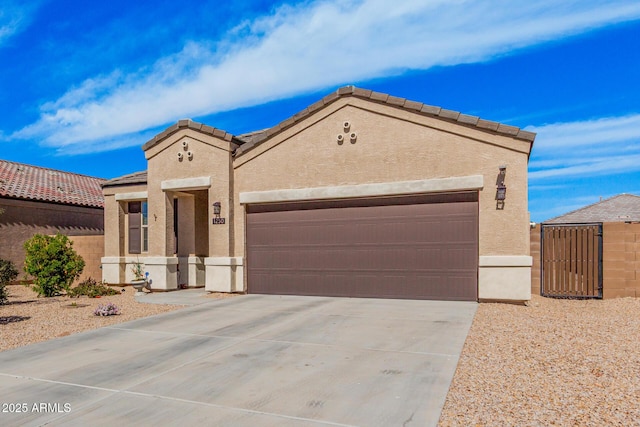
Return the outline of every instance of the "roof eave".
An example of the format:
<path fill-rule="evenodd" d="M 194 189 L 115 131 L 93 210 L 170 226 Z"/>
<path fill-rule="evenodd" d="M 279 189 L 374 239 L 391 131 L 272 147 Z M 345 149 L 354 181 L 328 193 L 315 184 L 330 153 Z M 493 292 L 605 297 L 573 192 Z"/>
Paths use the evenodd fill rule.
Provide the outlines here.
<path fill-rule="evenodd" d="M 302 120 L 308 116 L 342 98 L 351 96 L 380 104 L 411 111 L 417 114 L 433 117 L 494 134 L 502 135 L 527 142 L 529 142 L 528 157 L 530 156 L 536 133 L 523 130 L 517 127 L 483 119 L 479 117 L 463 114 L 459 112 L 405 99 L 374 91 L 353 86 L 344 86 L 324 97 L 320 100 L 273 127 L 264 131 L 260 138 L 243 144 L 234 152 L 238 156 L 242 155 Z"/>

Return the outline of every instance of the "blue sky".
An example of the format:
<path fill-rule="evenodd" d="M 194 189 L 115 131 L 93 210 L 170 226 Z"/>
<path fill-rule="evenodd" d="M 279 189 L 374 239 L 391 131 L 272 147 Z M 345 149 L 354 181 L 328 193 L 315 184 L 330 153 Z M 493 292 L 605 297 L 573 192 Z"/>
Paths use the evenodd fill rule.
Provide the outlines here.
<path fill-rule="evenodd" d="M 102 2 L 40 0 L 23 1 L 1 0 L 0 11 L 0 158 L 106 178 L 146 169 L 141 144 L 177 120 L 188 117 L 237 134 L 273 126 L 340 86 L 351 84 L 521 127 L 538 133 L 529 164 L 529 205 L 532 220 L 538 222 L 622 192 L 640 195 L 640 2 L 631 1 L 409 0 L 335 0 L 290 2 L 197 0 L 138 2 L 114 0 Z"/>

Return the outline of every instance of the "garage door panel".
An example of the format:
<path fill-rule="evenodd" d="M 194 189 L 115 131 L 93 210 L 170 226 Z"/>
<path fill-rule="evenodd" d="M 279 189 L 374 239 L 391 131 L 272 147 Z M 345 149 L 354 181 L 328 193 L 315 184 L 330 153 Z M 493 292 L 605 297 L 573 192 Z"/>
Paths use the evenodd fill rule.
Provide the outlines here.
<path fill-rule="evenodd" d="M 319 204 L 316 209 L 284 210 L 249 210 L 247 216 L 247 245 L 248 291 L 254 293 L 400 298 L 445 299 L 477 300 L 477 201 L 457 201 L 450 203 L 440 195 L 440 203 L 397 204 L 365 206 L 327 207 Z"/>

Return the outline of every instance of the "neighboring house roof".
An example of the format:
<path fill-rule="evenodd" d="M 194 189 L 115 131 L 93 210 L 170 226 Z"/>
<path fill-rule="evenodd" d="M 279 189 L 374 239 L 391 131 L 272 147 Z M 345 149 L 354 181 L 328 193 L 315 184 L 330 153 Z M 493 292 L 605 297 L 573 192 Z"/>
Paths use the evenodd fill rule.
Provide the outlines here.
<path fill-rule="evenodd" d="M 106 181 L 103 179 L 24 164 L 0 160 L 0 197 L 40 201 L 99 208 L 104 208 L 104 199 L 101 188 L 101 184 Z"/>
<path fill-rule="evenodd" d="M 124 185 L 130 185 L 147 184 L 147 171 L 141 171 L 119 177 L 109 180 L 102 184 L 102 188 L 108 187 L 112 187 Z"/>
<path fill-rule="evenodd" d="M 543 222 L 543 224 L 574 224 L 600 222 L 635 222 L 640 221 L 640 196 L 628 194 L 621 194 L 587 206 L 570 212 L 561 216 L 556 217 Z"/>

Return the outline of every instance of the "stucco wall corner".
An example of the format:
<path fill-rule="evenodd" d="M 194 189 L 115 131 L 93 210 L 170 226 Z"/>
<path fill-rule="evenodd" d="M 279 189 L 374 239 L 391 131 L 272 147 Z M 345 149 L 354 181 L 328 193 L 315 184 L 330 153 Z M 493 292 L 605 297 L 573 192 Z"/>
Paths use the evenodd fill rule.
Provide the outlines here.
<path fill-rule="evenodd" d="M 531 300 L 531 273 L 532 257 L 528 256 L 487 256 L 479 258 L 478 281 L 478 299 L 481 301 L 504 301 L 525 302 Z"/>

